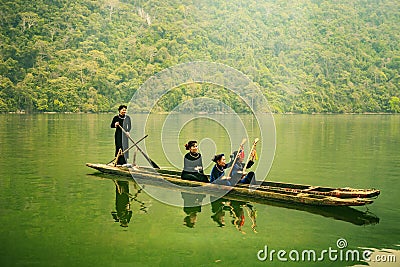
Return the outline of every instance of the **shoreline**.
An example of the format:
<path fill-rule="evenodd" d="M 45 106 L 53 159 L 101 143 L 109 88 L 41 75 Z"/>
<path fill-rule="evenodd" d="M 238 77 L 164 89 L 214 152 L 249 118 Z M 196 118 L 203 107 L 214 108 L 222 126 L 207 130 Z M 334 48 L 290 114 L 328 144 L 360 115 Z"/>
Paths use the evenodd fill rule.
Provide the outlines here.
<path fill-rule="evenodd" d="M 400 115 L 400 113 L 384 112 L 380 112 L 372 113 L 374 112 L 352 113 L 334 113 L 330 112 L 326 113 L 301 113 L 287 112 L 285 113 L 257 113 L 260 114 L 285 115 Z M 55 112 L 57 111 L 51 112 L 34 112 L 17 111 L 13 112 L 4 112 L 0 114 L 16 114 L 23 115 L 44 114 L 113 114 L 116 112 Z M 164 115 L 168 115 L 172 114 L 176 115 L 181 114 L 210 115 L 230 115 L 234 114 L 241 115 L 249 115 L 252 113 L 223 113 L 219 112 L 215 113 L 199 112 L 189 113 L 167 112 L 150 113 L 146 112 L 135 112 L 129 114 L 141 114 Z"/>

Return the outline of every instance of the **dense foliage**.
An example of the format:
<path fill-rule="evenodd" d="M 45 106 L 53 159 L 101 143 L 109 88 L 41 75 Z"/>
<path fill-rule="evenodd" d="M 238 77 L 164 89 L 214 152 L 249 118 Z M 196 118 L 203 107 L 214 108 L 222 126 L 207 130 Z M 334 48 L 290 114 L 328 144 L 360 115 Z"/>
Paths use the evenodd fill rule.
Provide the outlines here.
<path fill-rule="evenodd" d="M 24 110 L 28 112 L 58 111 L 87 112 L 112 111 L 121 102 L 128 102 L 134 93 L 149 77 L 162 70 L 180 63 L 195 61 L 208 61 L 224 63 L 245 73 L 261 87 L 275 112 L 311 113 L 316 112 L 400 112 L 400 2 L 396 0 L 302 0 L 298 1 L 280 0 L 200 0 L 166 0 L 162 1 L 104 0 L 0 0 L 0 112 Z M 173 89 L 160 103 L 160 111 L 169 111 L 187 97 L 188 85 Z M 234 101 L 227 90 L 221 90 L 217 98 Z M 204 86 L 194 86 L 197 97 L 208 93 Z"/>

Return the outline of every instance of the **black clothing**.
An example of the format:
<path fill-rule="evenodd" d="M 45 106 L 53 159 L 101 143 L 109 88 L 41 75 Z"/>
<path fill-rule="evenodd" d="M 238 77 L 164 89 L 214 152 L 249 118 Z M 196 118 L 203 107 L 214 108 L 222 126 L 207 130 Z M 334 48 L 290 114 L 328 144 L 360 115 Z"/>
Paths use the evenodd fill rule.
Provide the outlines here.
<path fill-rule="evenodd" d="M 231 178 L 231 184 L 234 185 L 238 183 L 241 183 L 250 184 L 255 177 L 255 173 L 253 172 L 249 172 L 244 178 L 242 172 L 246 163 L 237 161 L 234 165 L 232 169 Z M 246 169 L 249 169 L 254 163 L 254 162 L 250 160 L 247 164 Z"/>
<path fill-rule="evenodd" d="M 120 222 L 121 227 L 128 227 L 128 223 L 130 222 L 132 216 L 132 212 L 130 208 L 129 191 L 129 182 L 125 181 L 117 181 L 116 188 L 116 199 L 115 204 L 116 208 L 116 212 L 112 212 L 113 217 L 115 221 L 116 222 Z"/>
<path fill-rule="evenodd" d="M 197 218 L 197 213 L 200 213 L 202 209 L 202 202 L 206 195 L 202 194 L 195 194 L 191 193 L 181 192 L 181 195 L 184 201 L 184 205 L 183 210 L 186 214 L 187 215 L 184 219 L 185 225 L 190 228 L 193 228 L 196 222 Z"/>
<path fill-rule="evenodd" d="M 126 114 L 123 118 L 119 115 L 118 115 L 113 118 L 113 119 L 111 123 L 111 128 L 116 128 L 114 139 L 115 139 L 115 155 L 116 157 L 120 148 L 123 151 L 128 148 L 128 139 L 124 133 L 122 131 L 120 127 L 114 125 L 117 121 L 121 127 L 123 127 L 126 132 L 130 132 L 131 128 L 131 121 L 130 117 Z M 129 157 L 129 152 L 125 152 L 124 156 L 120 156 L 117 163 L 119 165 L 126 164 Z"/>
<path fill-rule="evenodd" d="M 184 192 L 181 192 L 181 195 L 184 201 L 184 205 L 183 209 L 186 214 L 188 215 L 193 212 L 201 212 L 201 208 L 202 202 L 205 197 L 205 195 L 203 194 L 196 194 Z"/>
<path fill-rule="evenodd" d="M 203 170 L 202 161 L 202 157 L 200 153 L 197 153 L 197 155 L 194 155 L 189 152 L 185 155 L 184 160 L 184 170 L 183 170 L 181 175 L 181 179 L 186 180 L 205 182 L 209 182 L 208 177 L 204 174 Z M 189 170 L 194 170 L 192 171 L 187 171 Z"/>
<path fill-rule="evenodd" d="M 225 208 L 225 202 L 229 201 L 228 199 L 211 196 L 210 195 L 211 205 L 211 209 L 213 214 L 226 210 L 230 210 Z"/>
<path fill-rule="evenodd" d="M 187 172 L 194 173 L 203 173 L 203 171 L 202 158 L 200 153 L 191 154 L 190 152 L 186 154 L 184 158 L 184 166 L 183 170 Z"/>
<path fill-rule="evenodd" d="M 228 163 L 224 166 L 219 166 L 218 163 L 215 164 L 211 172 L 210 177 L 210 182 L 219 184 L 226 185 L 230 186 L 231 185 L 230 181 L 226 180 L 221 180 L 222 177 L 225 176 L 225 169 L 230 168 L 228 167 L 232 166 L 233 160 L 230 160 L 232 161 Z"/>
<path fill-rule="evenodd" d="M 205 174 L 201 173 L 192 173 L 184 171 L 182 171 L 181 178 L 181 179 L 186 180 L 196 181 L 200 182 L 204 182 L 208 183 L 209 182 L 208 178 Z"/>

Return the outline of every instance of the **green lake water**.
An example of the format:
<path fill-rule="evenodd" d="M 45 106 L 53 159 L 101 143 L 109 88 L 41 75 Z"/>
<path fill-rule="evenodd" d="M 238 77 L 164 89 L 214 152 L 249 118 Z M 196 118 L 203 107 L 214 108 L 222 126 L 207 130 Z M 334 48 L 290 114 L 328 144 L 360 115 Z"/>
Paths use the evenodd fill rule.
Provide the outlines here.
<path fill-rule="evenodd" d="M 108 163 L 114 156 L 113 129 L 109 128 L 113 114 L 45 114 L 29 115 L 9 114 L 0 116 L 0 266 L 284 266 L 351 266 L 366 264 L 360 261 L 332 259 L 325 255 L 323 261 L 289 260 L 289 251 L 313 250 L 319 253 L 330 248 L 339 250 L 336 243 L 339 238 L 346 239 L 347 246 L 341 250 L 373 250 L 377 255 L 395 256 L 398 263 L 385 263 L 369 262 L 373 266 L 398 266 L 400 259 L 399 195 L 400 163 L 400 115 L 274 115 L 276 130 L 276 150 L 267 180 L 317 185 L 381 189 L 381 194 L 372 205 L 347 210 L 337 209 L 312 209 L 287 205 L 250 203 L 256 211 L 256 232 L 251 227 L 252 223 L 245 206 L 244 221 L 241 231 L 231 223 L 233 217 L 226 210 L 225 227 L 219 227 L 211 218 L 212 213 L 210 204 L 204 205 L 193 228 L 186 227 L 183 222 L 186 215 L 182 208 L 165 204 L 141 191 L 131 203 L 132 217 L 128 227 L 122 227 L 111 217 L 111 211 L 115 210 L 115 185 L 109 176 L 94 175 L 96 171 L 85 166 L 85 162 Z M 214 152 L 231 152 L 230 138 L 241 138 L 242 132 L 227 133 L 223 127 L 209 120 L 190 121 L 181 129 L 174 129 L 173 124 L 189 115 L 177 115 L 171 119 L 169 129 L 164 123 L 166 116 L 153 116 L 145 131 L 149 136 L 142 145 L 158 165 L 171 167 L 179 154 L 168 160 L 161 148 L 169 145 L 184 154 L 183 143 L 190 139 L 202 140 L 200 146 L 207 173 L 212 168 L 208 160 Z M 266 247 L 270 250 L 286 250 L 286 262 L 273 258 L 260 261 L 256 255 Z M 137 141 L 143 134 L 134 130 L 146 120 L 145 115 L 131 115 L 133 124 L 132 135 Z M 251 138 L 260 134 L 251 119 L 244 116 L 245 126 Z M 225 125 L 235 126 L 235 119 L 229 115 L 215 115 L 215 121 L 224 121 Z M 138 191 L 134 183 L 129 183 L 130 194 L 135 195 Z M 160 129 L 165 129 L 165 138 L 160 142 Z M 137 155 L 138 163 L 145 164 L 143 158 Z M 258 162 L 261 171 L 267 164 Z M 179 149 L 172 140 L 178 140 Z"/>

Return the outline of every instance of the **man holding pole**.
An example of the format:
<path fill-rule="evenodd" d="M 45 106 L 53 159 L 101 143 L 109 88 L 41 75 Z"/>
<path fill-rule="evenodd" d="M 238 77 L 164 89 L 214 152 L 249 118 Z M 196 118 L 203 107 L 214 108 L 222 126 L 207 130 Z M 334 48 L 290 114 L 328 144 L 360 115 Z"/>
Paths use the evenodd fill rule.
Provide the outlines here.
<path fill-rule="evenodd" d="M 116 157 L 128 148 L 128 139 L 127 135 L 123 133 L 122 129 L 129 134 L 129 133 L 131 129 L 131 121 L 130 117 L 126 114 L 127 110 L 127 106 L 125 105 L 120 105 L 118 109 L 119 113 L 118 115 L 114 116 L 114 117 L 111 123 L 111 128 L 116 128 L 115 133 L 115 155 Z M 118 158 L 117 165 L 122 165 L 127 163 L 127 159 L 129 158 L 129 153 L 127 150 L 124 154 L 119 156 Z"/>

